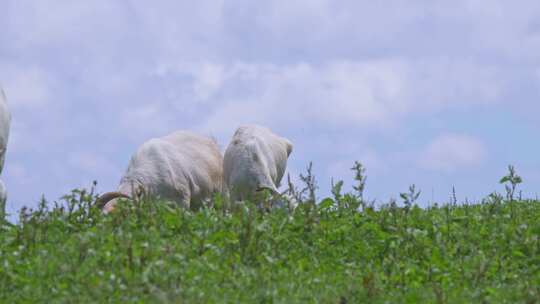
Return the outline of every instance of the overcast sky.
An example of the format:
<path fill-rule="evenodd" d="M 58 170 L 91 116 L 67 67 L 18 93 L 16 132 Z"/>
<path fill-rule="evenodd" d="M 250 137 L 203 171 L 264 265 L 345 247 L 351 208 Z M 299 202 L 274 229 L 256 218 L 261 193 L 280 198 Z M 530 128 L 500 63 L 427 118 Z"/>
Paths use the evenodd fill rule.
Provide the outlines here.
<path fill-rule="evenodd" d="M 509 164 L 514 164 L 524 179 L 523 191 L 533 197 L 540 190 L 540 1 L 469 0 L 465 1 L 335 1 L 327 0 L 265 1 L 146 1 L 2 0 L 0 11 L 0 85 L 5 90 L 13 116 L 7 159 L 2 178 L 9 191 L 8 211 L 14 211 L 25 205 L 34 206 L 41 195 L 53 201 L 72 188 L 87 187 L 96 179 L 99 191 L 114 190 L 134 150 L 150 137 L 161 136 L 178 129 L 188 129 L 216 137 L 224 150 L 237 125 L 248 123 L 264 124 L 294 143 L 288 169 L 295 177 L 312 160 L 324 196 L 332 177 L 345 179 L 348 188 L 353 175 L 349 169 L 357 159 L 366 165 L 368 177 L 366 196 L 384 202 L 414 183 L 422 190 L 421 203 L 447 200 L 454 185 L 459 199 L 480 199 L 492 191 L 504 189 L 497 183 Z"/>

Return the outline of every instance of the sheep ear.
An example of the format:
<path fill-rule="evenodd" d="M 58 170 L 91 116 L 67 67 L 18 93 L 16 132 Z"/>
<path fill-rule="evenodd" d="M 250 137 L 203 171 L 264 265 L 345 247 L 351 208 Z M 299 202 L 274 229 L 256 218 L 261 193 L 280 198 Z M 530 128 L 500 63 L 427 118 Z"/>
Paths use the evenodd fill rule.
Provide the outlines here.
<path fill-rule="evenodd" d="M 103 209 L 107 204 L 109 202 L 114 199 L 118 198 L 122 198 L 131 199 L 131 197 L 123 193 L 119 192 L 108 192 L 103 194 L 96 200 L 96 204 L 95 204 L 98 208 Z"/>

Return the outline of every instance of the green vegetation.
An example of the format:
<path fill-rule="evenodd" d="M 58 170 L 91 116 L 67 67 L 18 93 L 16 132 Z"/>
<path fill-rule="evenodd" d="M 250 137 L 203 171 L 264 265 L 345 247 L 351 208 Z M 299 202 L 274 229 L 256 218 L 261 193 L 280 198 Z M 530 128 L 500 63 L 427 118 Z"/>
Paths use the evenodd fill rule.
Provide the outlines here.
<path fill-rule="evenodd" d="M 7 303 L 161 302 L 216 303 L 312 303 L 402 303 L 535 303 L 540 301 L 540 202 L 513 197 L 520 180 L 512 168 L 511 173 L 500 181 L 508 185 L 506 197 L 495 193 L 477 204 L 448 204 L 421 209 L 415 205 L 419 192 L 413 187 L 401 195 L 405 204 L 399 206 L 394 202 L 375 208 L 363 199 L 365 178 L 362 165 L 356 164 L 356 185 L 353 193 L 342 194 L 342 182 L 333 183 L 332 198 L 325 198 L 314 205 L 316 184 L 310 170 L 302 179 L 308 186 L 301 191 L 291 188 L 289 195 L 302 202 L 293 212 L 287 208 L 268 210 L 252 206 L 241 207 L 233 212 L 225 212 L 221 198 L 215 198 L 215 207 L 193 212 L 142 199 L 130 204 L 123 204 L 115 214 L 104 215 L 92 205 L 95 200 L 94 192 L 76 191 L 65 197 L 65 203 L 49 206 L 44 200 L 35 211 L 22 210 L 17 225 L 5 222 L 0 228 L 0 303 Z"/>

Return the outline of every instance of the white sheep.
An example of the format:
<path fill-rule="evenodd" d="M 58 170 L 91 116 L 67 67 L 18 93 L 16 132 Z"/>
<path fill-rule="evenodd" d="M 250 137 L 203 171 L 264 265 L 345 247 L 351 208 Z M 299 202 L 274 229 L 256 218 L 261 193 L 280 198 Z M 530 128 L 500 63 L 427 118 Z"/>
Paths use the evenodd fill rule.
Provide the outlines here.
<path fill-rule="evenodd" d="M 7 103 L 7 99 L 3 90 L 0 87 L 0 175 L 2 172 L 4 167 L 9 136 L 10 131 L 11 115 Z M 0 212 L 2 215 L 5 211 L 5 205 L 7 198 L 7 192 L 4 184 L 0 179 Z"/>
<path fill-rule="evenodd" d="M 290 141 L 285 138 L 278 136 L 266 127 L 255 125 L 243 125 L 237 129 L 224 155 L 224 180 L 232 202 L 253 199 L 253 195 L 262 190 L 267 189 L 276 195 L 278 192 L 278 188 L 285 172 L 287 164 L 287 160 L 291 152 L 293 147 Z"/>
<path fill-rule="evenodd" d="M 106 213 L 112 211 L 117 203 L 117 198 L 124 198 L 131 199 L 137 194 L 132 192 L 141 190 L 150 197 L 175 202 L 181 206 L 187 208 L 198 209 L 204 201 L 210 198 L 213 194 L 222 192 L 223 168 L 223 159 L 216 142 L 212 139 L 186 131 L 179 131 L 164 137 L 151 139 L 142 145 L 131 158 L 127 171 L 121 180 L 117 191 L 103 194 L 99 200 L 98 205 L 103 206 Z"/>

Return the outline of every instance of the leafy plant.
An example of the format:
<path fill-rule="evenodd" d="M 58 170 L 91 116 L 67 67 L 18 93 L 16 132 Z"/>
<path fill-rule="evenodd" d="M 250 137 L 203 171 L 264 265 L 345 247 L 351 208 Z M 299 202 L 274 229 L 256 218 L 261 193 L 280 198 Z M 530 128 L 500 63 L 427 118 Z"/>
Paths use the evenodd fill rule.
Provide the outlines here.
<path fill-rule="evenodd" d="M 315 178 L 312 171 L 313 167 L 313 166 L 312 162 L 310 162 L 306 170 L 306 175 L 300 174 L 300 180 L 304 183 L 305 187 L 301 190 L 301 194 L 307 193 L 307 197 L 305 200 L 311 204 L 315 204 L 316 202 L 316 191 L 318 188 Z M 303 198 L 302 195 L 301 198 Z"/>
<path fill-rule="evenodd" d="M 418 199 L 421 193 L 421 191 L 416 189 L 416 187 L 413 183 L 410 187 L 409 185 L 409 191 L 404 193 L 400 193 L 400 197 L 402 198 L 403 202 L 407 209 L 410 209 Z"/>
<path fill-rule="evenodd" d="M 508 165 L 508 174 L 500 179 L 499 183 L 504 184 L 505 186 L 508 201 L 513 201 L 514 199 L 515 190 L 520 183 L 522 183 L 522 178 L 518 175 L 516 173 L 515 169 L 512 165 Z"/>
<path fill-rule="evenodd" d="M 364 197 L 364 192 L 367 179 L 367 177 L 365 174 L 366 169 L 365 168 L 360 162 L 356 161 L 355 162 L 354 166 L 350 169 L 355 172 L 355 176 L 354 179 L 356 182 L 356 184 L 352 186 L 355 191 L 358 198 L 362 201 L 363 201 Z"/>
<path fill-rule="evenodd" d="M 333 183 L 333 197 L 315 203 L 315 181 L 310 165 L 304 178 L 305 190 L 298 208 L 291 210 L 277 208 L 262 212 L 253 204 L 245 204 L 234 210 L 226 210 L 220 197 L 214 198 L 214 207 L 203 207 L 197 211 L 187 210 L 142 196 L 132 201 L 120 202 L 115 213 L 104 215 L 95 205 L 96 191 L 74 190 L 58 202 L 41 201 L 35 210 L 21 209 L 18 223 L 0 225 L 0 303 L 66 302 L 191 303 L 422 303 L 537 303 L 540 296 L 539 200 L 511 200 L 503 204 L 503 197 L 496 193 L 478 203 L 462 205 L 455 203 L 423 209 L 415 206 L 421 194 L 413 184 L 402 196 L 407 208 L 399 208 L 394 201 L 358 212 L 358 188 L 345 193 L 340 182 Z M 301 198 L 293 184 L 290 199 Z M 515 171 L 507 182 L 511 185 L 517 182 Z"/>
<path fill-rule="evenodd" d="M 341 180 L 340 180 L 335 183 L 334 182 L 333 178 L 331 181 L 331 191 L 335 201 L 339 201 L 343 196 L 342 194 L 342 190 L 344 182 Z"/>

